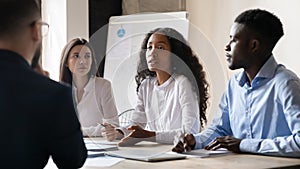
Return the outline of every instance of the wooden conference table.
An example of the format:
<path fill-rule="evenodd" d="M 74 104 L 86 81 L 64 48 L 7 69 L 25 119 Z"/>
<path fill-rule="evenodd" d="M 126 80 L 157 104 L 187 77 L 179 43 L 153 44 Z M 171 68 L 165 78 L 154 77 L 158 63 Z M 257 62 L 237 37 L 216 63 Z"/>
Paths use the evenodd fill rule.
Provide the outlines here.
<path fill-rule="evenodd" d="M 202 169 L 200 168 L 207 169 L 253 169 L 276 168 L 283 168 L 300 169 L 300 158 L 295 158 L 275 157 L 258 155 L 248 154 L 238 154 L 230 153 L 225 155 L 215 155 L 203 158 L 189 158 L 177 160 L 164 161 L 156 162 L 147 162 L 132 160 L 127 160 L 127 159 L 109 167 L 91 167 L 83 166 L 82 169 L 103 169 L 107 168 L 112 169 L 133 169 L 137 168 L 146 169 Z M 120 147 L 119 150 L 133 149 L 147 149 L 151 148 L 151 150 L 156 151 L 167 151 L 173 146 L 169 145 L 163 145 L 154 143 L 150 143 L 154 145 L 151 145 L 131 147 Z M 99 140 L 99 138 L 96 139 Z"/>
<path fill-rule="evenodd" d="M 201 168 L 206 169 L 252 169 L 275 168 L 300 168 L 300 159 L 296 158 L 273 157 L 267 156 L 247 154 L 239 154 L 229 153 L 231 154 L 212 156 L 204 158 L 189 158 L 178 160 L 165 161 L 157 162 L 147 162 L 132 160 L 125 160 L 118 163 L 110 167 L 98 167 L 98 168 L 121 169 L 133 169 L 137 168 L 146 169 L 197 169 Z M 119 147 L 120 150 L 133 149 L 139 150 L 140 149 L 150 149 L 155 152 L 162 151 L 167 151 L 171 149 L 173 145 L 163 145 L 154 143 L 150 143 L 145 145 L 130 147 Z M 93 140 L 97 141 L 99 140 L 103 140 L 103 138 L 88 138 L 89 140 Z M 97 169 L 97 167 L 88 167 L 84 166 L 83 169 Z"/>
<path fill-rule="evenodd" d="M 200 168 L 207 169 L 260 169 L 271 168 L 300 169 L 300 159 L 290 158 L 272 157 L 255 155 L 237 154 L 229 154 L 231 155 L 218 156 L 203 158 L 189 158 L 181 160 L 177 160 L 156 162 L 145 162 L 130 160 L 125 160 L 111 167 L 102 167 L 100 168 L 118 169 L 178 169 L 202 169 Z M 100 169 L 95 167 L 82 167 L 85 169 Z"/>

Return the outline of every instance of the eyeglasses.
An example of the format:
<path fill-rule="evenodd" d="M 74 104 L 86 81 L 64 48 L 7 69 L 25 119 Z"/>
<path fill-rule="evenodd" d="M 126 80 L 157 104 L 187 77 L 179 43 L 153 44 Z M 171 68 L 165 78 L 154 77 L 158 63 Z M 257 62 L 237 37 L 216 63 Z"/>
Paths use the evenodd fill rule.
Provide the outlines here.
<path fill-rule="evenodd" d="M 31 23 L 30 26 L 33 26 L 35 23 L 36 22 L 41 26 L 41 33 L 42 37 L 48 36 L 47 35 L 49 31 L 49 24 L 45 22 L 42 21 L 35 21 Z"/>
<path fill-rule="evenodd" d="M 47 35 L 49 31 L 49 24 L 45 22 L 39 21 L 41 22 L 37 22 L 41 25 L 41 33 L 42 37 L 48 36 Z"/>

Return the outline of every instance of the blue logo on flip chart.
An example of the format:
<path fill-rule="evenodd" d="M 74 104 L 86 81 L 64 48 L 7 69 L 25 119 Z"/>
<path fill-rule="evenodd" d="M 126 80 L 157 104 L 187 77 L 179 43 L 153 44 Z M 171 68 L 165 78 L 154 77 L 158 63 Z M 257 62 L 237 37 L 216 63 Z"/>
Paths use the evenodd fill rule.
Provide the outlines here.
<path fill-rule="evenodd" d="M 124 28 L 120 28 L 117 32 L 117 36 L 120 38 L 124 37 L 126 32 Z"/>

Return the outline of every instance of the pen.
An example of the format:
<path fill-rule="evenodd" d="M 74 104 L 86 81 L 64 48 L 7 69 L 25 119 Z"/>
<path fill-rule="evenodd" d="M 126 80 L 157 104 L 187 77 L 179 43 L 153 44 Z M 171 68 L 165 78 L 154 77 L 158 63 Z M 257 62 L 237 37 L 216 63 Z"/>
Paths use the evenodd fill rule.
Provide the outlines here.
<path fill-rule="evenodd" d="M 104 127 L 108 126 L 106 124 L 98 123 L 98 125 L 100 125 Z"/>
<path fill-rule="evenodd" d="M 183 131 L 178 131 L 176 135 L 175 134 L 174 142 L 174 146 L 176 146 L 180 141 L 183 145 L 184 142 L 185 130 L 183 126 Z"/>
<path fill-rule="evenodd" d="M 184 143 L 184 139 L 186 132 L 185 125 L 183 125 L 183 129 L 180 136 L 179 140 L 183 143 Z"/>

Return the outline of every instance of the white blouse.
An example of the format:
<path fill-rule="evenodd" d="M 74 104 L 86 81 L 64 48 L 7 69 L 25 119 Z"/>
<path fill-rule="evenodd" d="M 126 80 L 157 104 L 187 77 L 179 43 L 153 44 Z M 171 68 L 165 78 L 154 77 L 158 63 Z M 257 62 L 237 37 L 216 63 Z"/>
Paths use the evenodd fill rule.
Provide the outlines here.
<path fill-rule="evenodd" d="M 135 109 L 135 112 L 131 120 L 131 124 L 137 124 L 143 127 L 147 130 L 154 131 L 156 132 L 156 141 L 160 143 L 165 143 L 169 144 L 173 143 L 174 137 L 177 133 L 182 131 L 192 133 L 198 133 L 200 130 L 199 108 L 198 99 L 189 80 L 185 76 L 181 75 L 177 75 L 173 74 L 168 80 L 161 85 L 158 85 L 156 77 L 148 78 L 143 81 L 140 86 L 138 94 L 137 105 Z M 129 131 L 123 128 L 122 129 L 125 134 L 129 134 Z"/>
<path fill-rule="evenodd" d="M 84 92 L 82 98 L 78 104 L 77 97 L 77 89 L 73 84 L 73 97 L 75 101 L 77 108 L 77 112 L 79 120 L 80 121 L 84 137 L 85 136 L 101 136 L 101 131 L 102 126 L 99 124 L 106 122 L 114 125 L 119 126 L 118 114 L 111 86 L 111 84 L 108 80 L 98 77 L 92 77 L 84 88 Z"/>

